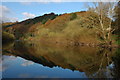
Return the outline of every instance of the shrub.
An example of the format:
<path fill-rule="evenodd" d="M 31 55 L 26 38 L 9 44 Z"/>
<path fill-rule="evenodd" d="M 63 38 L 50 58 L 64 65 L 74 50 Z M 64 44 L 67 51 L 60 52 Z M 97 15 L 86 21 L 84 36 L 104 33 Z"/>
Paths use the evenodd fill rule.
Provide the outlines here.
<path fill-rule="evenodd" d="M 70 20 L 73 20 L 77 18 L 77 17 L 76 13 L 72 13 L 70 16 Z"/>
<path fill-rule="evenodd" d="M 2 31 L 2 42 L 6 42 L 13 41 L 15 39 L 14 35 L 4 31 L 3 33 Z"/>

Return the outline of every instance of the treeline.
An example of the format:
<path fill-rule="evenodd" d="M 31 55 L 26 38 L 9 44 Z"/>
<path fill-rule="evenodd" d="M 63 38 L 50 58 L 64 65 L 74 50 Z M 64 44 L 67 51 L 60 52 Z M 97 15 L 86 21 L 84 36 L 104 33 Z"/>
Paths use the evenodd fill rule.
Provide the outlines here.
<path fill-rule="evenodd" d="M 34 32 L 36 28 L 36 24 L 37 26 L 40 25 L 45 24 L 48 20 L 52 20 L 56 18 L 58 15 L 53 13 L 49 13 L 51 14 L 45 14 L 42 16 L 36 17 L 32 19 L 28 19 L 24 21 L 20 22 L 15 23 L 17 24 L 12 25 L 8 25 L 6 26 L 7 28 L 6 27 L 5 31 L 15 35 L 16 39 L 20 39 L 22 37 L 26 37 L 26 34 L 30 32 Z"/>

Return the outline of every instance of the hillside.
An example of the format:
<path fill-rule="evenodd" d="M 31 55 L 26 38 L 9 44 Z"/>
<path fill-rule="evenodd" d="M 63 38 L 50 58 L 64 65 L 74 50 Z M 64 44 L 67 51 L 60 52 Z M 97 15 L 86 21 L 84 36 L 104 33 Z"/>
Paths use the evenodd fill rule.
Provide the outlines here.
<path fill-rule="evenodd" d="M 26 39 L 33 41 L 31 40 L 40 41 L 60 44 L 69 45 L 67 44 L 71 45 L 75 45 L 76 46 L 82 43 L 82 44 L 86 43 L 84 44 L 90 44 L 90 45 L 102 43 L 103 42 L 102 37 L 102 36 L 98 31 L 96 28 L 99 28 L 100 26 L 97 15 L 96 13 L 87 11 L 88 12 L 83 11 L 81 12 L 72 13 L 68 14 L 64 14 L 55 18 L 54 20 L 50 20 L 48 21 L 43 25 L 38 25 L 37 29 L 36 30 L 33 34 L 33 36 L 28 36 L 30 37 Z M 104 23 L 106 26 L 107 28 L 108 24 L 109 20 L 110 20 L 109 18 L 105 18 L 105 22 Z"/>
<path fill-rule="evenodd" d="M 6 29 L 6 31 L 15 35 L 16 39 L 18 39 L 30 41 L 36 41 L 47 42 L 60 44 L 75 45 L 75 46 L 80 45 L 86 44 L 87 45 L 96 45 L 104 42 L 103 36 L 102 35 L 99 31 L 98 29 L 100 29 L 100 24 L 98 19 L 98 15 L 94 12 L 88 11 L 80 11 L 82 12 L 68 13 L 57 16 L 59 15 L 52 13 L 43 15 L 43 16 L 36 17 L 32 19 L 24 20 L 26 21 L 19 22 L 13 25 L 12 25 Z M 106 28 L 110 25 L 109 24 L 110 19 L 106 17 L 104 17 L 104 24 Z M 114 43 L 114 40 L 113 41 Z"/>
<path fill-rule="evenodd" d="M 35 17 L 34 19 L 28 19 L 21 22 L 19 22 L 13 25 L 11 25 L 5 30 L 8 32 L 14 34 L 17 39 L 20 39 L 22 37 L 26 37 L 27 34 L 31 32 L 34 32 L 38 24 L 39 25 L 44 24 L 48 21 L 47 20 L 51 19 L 49 20 L 54 20 L 52 19 L 56 18 L 57 15 L 53 13 L 49 13 L 51 14 L 45 14 L 42 16 Z M 28 36 L 31 35 L 30 33 Z"/>
<path fill-rule="evenodd" d="M 10 42 L 15 40 L 15 39 L 14 35 L 4 31 L 2 33 L 2 42 L 5 43 Z"/>

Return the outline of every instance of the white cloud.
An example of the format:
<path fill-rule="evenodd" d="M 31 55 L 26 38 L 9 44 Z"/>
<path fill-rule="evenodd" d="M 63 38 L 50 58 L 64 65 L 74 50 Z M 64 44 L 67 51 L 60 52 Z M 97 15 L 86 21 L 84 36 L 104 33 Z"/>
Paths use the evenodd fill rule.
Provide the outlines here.
<path fill-rule="evenodd" d="M 34 18 L 35 16 L 35 14 L 32 14 L 27 12 L 23 12 L 22 14 L 22 16 L 23 14 L 25 19 Z"/>
<path fill-rule="evenodd" d="M 10 11 L 6 6 L 0 5 L 0 9 L 5 12 L 10 12 Z"/>
<path fill-rule="evenodd" d="M 10 11 L 6 6 L 0 5 L 0 11 L 1 9 L 0 13 L 0 17 L 5 15 L 9 13 L 10 13 Z"/>
<path fill-rule="evenodd" d="M 12 19 L 10 20 L 14 22 L 19 20 L 18 19 L 17 17 L 16 17 L 13 17 L 8 19 Z"/>
<path fill-rule="evenodd" d="M 35 63 L 31 61 L 25 60 L 24 63 L 20 64 L 23 66 L 27 66 L 32 65 Z"/>
<path fill-rule="evenodd" d="M 18 21 L 18 18 L 14 17 L 9 17 L 3 16 L 1 17 L 0 15 L 0 24 L 3 20 L 3 22 L 14 22 Z"/>
<path fill-rule="evenodd" d="M 12 13 L 12 11 L 10 9 L 3 5 L 0 5 L 0 24 L 3 20 L 3 22 L 14 22 L 18 20 L 18 18 L 14 17 L 10 17 Z"/>
<path fill-rule="evenodd" d="M 17 59 L 15 58 L 17 57 L 11 56 L 4 56 L 3 54 L 2 58 L 2 62 L 0 64 L 0 72 L 7 70 L 7 69 L 12 65 L 7 62 L 10 61 Z"/>

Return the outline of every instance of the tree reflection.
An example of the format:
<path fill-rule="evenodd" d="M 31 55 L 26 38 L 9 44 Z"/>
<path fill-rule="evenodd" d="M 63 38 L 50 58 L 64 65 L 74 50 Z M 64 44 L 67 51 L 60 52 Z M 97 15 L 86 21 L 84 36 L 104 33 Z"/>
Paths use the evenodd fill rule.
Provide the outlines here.
<path fill-rule="evenodd" d="M 116 52 L 114 57 L 113 58 L 114 65 L 113 68 L 113 77 L 115 78 L 119 78 L 120 76 L 120 50 L 119 48 Z"/>
<path fill-rule="evenodd" d="M 116 56 L 114 56 L 115 48 L 114 50 L 109 48 L 105 49 L 106 48 L 92 47 L 83 47 L 85 46 L 79 47 L 70 47 L 56 46 L 47 44 L 37 43 L 30 43 L 16 42 L 11 49 L 12 50 L 8 50 L 9 49 L 7 48 L 3 48 L 7 50 L 3 50 L 7 53 L 4 53 L 2 54 L 5 55 L 8 53 L 6 52 L 9 51 L 9 55 L 11 52 L 11 55 L 16 56 L 18 56 L 24 58 L 24 59 L 32 61 L 36 63 L 41 64 L 44 66 L 47 66 L 51 68 L 58 66 L 64 68 L 62 69 L 66 69 L 66 68 L 71 70 L 73 71 L 77 70 L 75 71 L 85 72 L 86 76 L 88 76 L 90 78 L 107 78 L 118 77 L 120 73 L 119 74 L 120 67 L 118 63 L 120 62 L 120 55 L 116 54 Z M 113 55 L 114 57 L 113 60 L 113 62 L 111 58 Z M 114 68 L 111 68 L 111 64 L 113 66 L 114 64 Z M 31 45 L 32 44 L 34 45 Z"/>
<path fill-rule="evenodd" d="M 102 52 L 100 49 L 100 53 L 101 51 L 102 53 L 101 52 L 102 56 L 101 60 L 98 71 L 95 71 L 97 72 L 91 75 L 87 75 L 90 77 L 95 78 L 112 78 L 112 73 L 111 75 L 112 71 L 110 70 L 110 66 L 112 63 L 111 56 L 109 56 L 113 53 L 111 48 L 106 48 L 108 49 L 104 48 L 103 47 Z M 106 63 L 107 64 L 104 64 L 104 60 Z M 104 66 L 105 65 L 107 66 Z"/>

